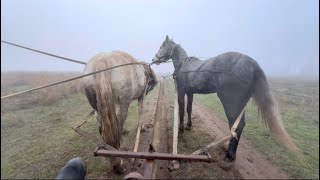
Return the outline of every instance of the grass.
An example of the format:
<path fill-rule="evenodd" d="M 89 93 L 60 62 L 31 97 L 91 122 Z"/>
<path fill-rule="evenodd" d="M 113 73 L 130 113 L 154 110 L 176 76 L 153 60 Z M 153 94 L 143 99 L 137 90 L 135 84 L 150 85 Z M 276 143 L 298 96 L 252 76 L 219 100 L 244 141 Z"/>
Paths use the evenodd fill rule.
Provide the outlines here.
<path fill-rule="evenodd" d="M 108 161 L 103 158 L 93 156 L 93 152 L 96 146 L 95 143 L 81 137 L 71 128 L 80 123 L 85 114 L 91 110 L 87 101 L 86 97 L 82 94 L 77 93 L 56 102 L 50 105 L 44 106 L 34 106 L 33 108 L 13 111 L 5 113 L 1 116 L 1 179 L 8 178 L 20 179 L 21 178 L 41 178 L 55 178 L 57 174 L 67 161 L 74 157 L 80 156 L 87 165 L 87 178 L 95 178 L 103 176 L 117 178 L 121 177 L 111 173 L 111 169 Z M 129 109 L 129 115 L 125 126 L 133 135 L 137 114 L 136 109 L 137 103 L 133 102 Z M 80 128 L 99 137 L 96 119 L 93 116 L 88 122 Z M 128 135 L 123 138 L 123 143 L 131 142 L 134 136 Z"/>
<path fill-rule="evenodd" d="M 293 137 L 294 141 L 297 145 L 304 153 L 305 160 L 301 161 L 297 158 L 285 148 L 278 143 L 275 139 L 271 137 L 258 116 L 257 111 L 251 100 L 247 106 L 246 111 L 246 126 L 243 133 L 244 137 L 252 142 L 259 151 L 266 155 L 267 158 L 287 171 L 292 178 L 315 179 L 319 179 L 319 86 L 318 82 L 306 81 L 300 81 L 281 79 L 270 79 L 270 85 L 279 103 L 282 117 L 287 130 L 291 137 Z M 203 104 L 215 112 L 219 118 L 227 121 L 222 104 L 216 94 L 212 94 L 208 95 L 195 95 L 195 99 L 199 100 Z"/>
<path fill-rule="evenodd" d="M 104 158 L 94 157 L 93 154 L 96 144 L 80 136 L 71 128 L 82 122 L 84 117 L 91 109 L 85 95 L 80 91 L 67 91 L 74 88 L 74 84 L 69 84 L 71 87 L 64 86 L 64 88 L 55 90 L 50 101 L 42 100 L 45 94 L 27 94 L 24 96 L 20 96 L 14 100 L 11 98 L 4 102 L 2 100 L 1 117 L 1 179 L 40 179 L 47 178 L 52 179 L 56 177 L 59 171 L 68 160 L 77 156 L 82 158 L 87 166 L 87 174 L 86 178 L 99 178 L 103 177 L 118 178 L 123 178 L 112 173 L 108 161 Z M 129 108 L 129 116 L 125 124 L 125 128 L 129 130 L 129 134 L 123 137 L 123 145 L 132 142 L 137 116 L 137 103 L 133 102 Z M 29 81 L 9 84 L 4 88 L 16 91 L 28 88 L 32 86 L 39 86 L 36 82 L 39 78 L 33 74 L 29 74 L 29 77 L 25 77 L 21 78 Z M 99 137 L 96 119 L 93 117 L 80 128 Z M 66 78 L 69 74 L 65 75 L 57 74 L 50 74 L 51 79 L 47 79 L 47 81 Z M 26 101 L 23 108 L 18 108 L 18 102 Z M 18 77 L 8 76 L 11 82 L 16 82 Z M 2 85 L 1 94 L 11 93 L 5 91 Z M 3 109 L 4 104 L 7 108 Z M 33 80 L 31 77 L 37 77 Z M 45 92 L 50 94 L 50 91 Z"/>

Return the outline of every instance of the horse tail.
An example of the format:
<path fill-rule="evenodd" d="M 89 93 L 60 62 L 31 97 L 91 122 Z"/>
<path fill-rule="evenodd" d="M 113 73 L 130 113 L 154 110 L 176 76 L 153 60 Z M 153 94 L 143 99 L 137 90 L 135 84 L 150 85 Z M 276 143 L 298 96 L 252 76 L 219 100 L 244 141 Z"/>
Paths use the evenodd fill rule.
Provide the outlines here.
<path fill-rule="evenodd" d="M 103 73 L 98 73 L 93 76 L 95 76 L 96 86 L 96 94 L 97 104 L 98 114 L 100 115 L 101 129 L 101 135 L 104 142 L 116 148 L 120 148 L 121 132 L 120 127 L 116 114 L 115 109 L 115 105 L 113 100 L 113 96 L 111 83 L 110 72 L 101 72 Z"/>
<path fill-rule="evenodd" d="M 254 84 L 253 94 L 253 98 L 255 101 L 258 107 L 258 112 L 267 127 L 271 132 L 271 134 L 279 140 L 287 147 L 291 150 L 297 152 L 298 149 L 287 132 L 282 121 L 277 102 L 273 95 L 271 93 L 267 79 L 262 69 L 257 64 L 257 69 L 255 73 L 255 78 L 256 80 Z"/>

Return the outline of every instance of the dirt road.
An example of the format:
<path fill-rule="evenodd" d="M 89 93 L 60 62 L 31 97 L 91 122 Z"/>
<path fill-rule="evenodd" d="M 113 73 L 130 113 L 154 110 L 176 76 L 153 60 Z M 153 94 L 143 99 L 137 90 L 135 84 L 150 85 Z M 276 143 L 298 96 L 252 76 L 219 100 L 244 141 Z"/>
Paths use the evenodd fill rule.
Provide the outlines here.
<path fill-rule="evenodd" d="M 255 150 L 253 146 L 246 139 L 242 137 L 239 144 L 237 154 L 237 158 L 233 166 L 229 171 L 225 169 L 225 173 L 236 174 L 240 176 L 234 178 L 253 179 L 288 179 L 288 174 L 283 171 L 278 167 L 265 158 L 262 154 Z M 213 112 L 209 110 L 201 104 L 195 100 L 193 108 L 193 116 L 195 117 L 193 120 L 194 123 L 199 125 L 214 137 L 217 139 L 221 138 L 225 136 L 229 133 L 229 129 L 226 121 L 220 120 Z M 223 161 L 222 160 L 224 153 L 220 152 L 218 157 L 219 161 Z"/>

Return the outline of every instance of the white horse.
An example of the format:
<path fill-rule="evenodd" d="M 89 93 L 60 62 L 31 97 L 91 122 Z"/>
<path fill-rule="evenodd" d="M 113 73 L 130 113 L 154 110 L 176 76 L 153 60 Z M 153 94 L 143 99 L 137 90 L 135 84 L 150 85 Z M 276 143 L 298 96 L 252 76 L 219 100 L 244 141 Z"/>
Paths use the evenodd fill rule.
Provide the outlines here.
<path fill-rule="evenodd" d="M 91 106 L 95 111 L 97 115 L 97 120 L 100 126 L 99 131 L 104 142 L 118 149 L 120 148 L 121 134 L 123 130 L 123 125 L 127 117 L 128 109 L 132 101 L 138 100 L 139 119 L 141 116 L 144 96 L 155 87 L 157 80 L 153 70 L 147 65 L 139 64 L 137 65 L 129 65 L 116 68 L 89 76 L 84 78 L 84 86 L 87 98 Z M 125 52 L 118 51 L 114 51 L 110 53 L 101 53 L 92 58 L 87 64 L 84 71 L 85 74 L 124 64 L 137 62 L 134 58 Z M 111 158 L 111 162 L 113 169 L 116 173 L 123 173 L 125 169 L 122 164 L 122 160 L 119 158 Z"/>

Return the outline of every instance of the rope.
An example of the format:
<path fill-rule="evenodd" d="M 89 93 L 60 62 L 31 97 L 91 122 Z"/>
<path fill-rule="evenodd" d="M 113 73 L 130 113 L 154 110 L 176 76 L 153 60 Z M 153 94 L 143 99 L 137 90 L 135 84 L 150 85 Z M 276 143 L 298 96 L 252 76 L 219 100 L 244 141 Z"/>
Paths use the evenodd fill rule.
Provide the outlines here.
<path fill-rule="evenodd" d="M 86 63 L 84 62 L 72 59 L 60 56 L 49 53 L 44 52 L 39 50 L 37 50 L 23 46 L 16 44 L 1 40 L 1 42 L 11 45 L 25 49 L 33 51 L 39 53 L 43 54 L 57 58 L 58 58 L 69 61 L 77 63 L 86 65 Z"/>
<path fill-rule="evenodd" d="M 65 80 L 50 84 L 34 88 L 28 90 L 22 91 L 8 95 L 3 96 L 2 95 L 1 100 L 7 98 L 15 96 L 21 94 L 29 92 L 36 90 L 42 89 L 48 87 L 60 84 L 71 81 L 78 79 L 95 74 L 105 71 L 120 67 L 130 65 L 151 65 L 147 63 L 137 62 L 132 62 L 134 63 L 129 63 L 116 66 L 110 68 L 106 68 L 101 70 L 86 74 L 82 75 L 72 78 Z"/>
<path fill-rule="evenodd" d="M 28 90 L 22 91 L 8 95 L 2 96 L 0 100 L 11 97 L 25 93 L 45 88 L 56 85 L 71 81 L 85 77 L 91 75 L 105 71 L 113 69 L 118 67 L 130 65 L 149 65 L 149 66 L 154 64 L 157 62 L 148 63 L 134 62 L 136 63 L 132 63 L 124 64 L 120 65 L 109 68 L 104 69 L 87 74 L 86 74 L 72 78 L 54 83 L 34 88 Z M 54 57 L 73 62 L 86 65 L 86 63 L 85 62 L 79 61 L 72 59 L 48 53 L 30 48 L 16 44 L 1 40 L 1 42 L 18 47 L 29 50 L 39 53 Z M 164 63 L 168 63 L 171 61 L 168 61 Z"/>

